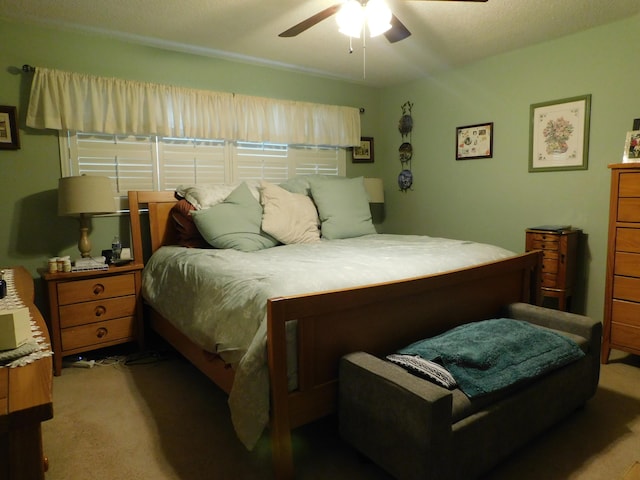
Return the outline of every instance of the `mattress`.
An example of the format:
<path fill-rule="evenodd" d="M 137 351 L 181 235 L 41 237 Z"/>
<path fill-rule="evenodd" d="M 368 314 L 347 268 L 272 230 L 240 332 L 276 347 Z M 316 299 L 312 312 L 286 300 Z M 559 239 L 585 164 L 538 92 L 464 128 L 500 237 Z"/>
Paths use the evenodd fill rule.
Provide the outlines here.
<path fill-rule="evenodd" d="M 268 298 L 354 287 L 416 277 L 489 262 L 509 257 L 515 254 L 503 248 L 482 243 L 425 236 L 376 234 L 340 240 L 323 240 L 318 243 L 283 245 L 254 252 L 245 252 L 229 249 L 198 249 L 170 246 L 162 247 L 155 252 L 144 267 L 142 282 L 142 295 L 152 307 L 201 348 L 218 354 L 227 362 L 234 365 L 236 373 L 229 399 L 232 419 L 237 435 L 249 450 L 255 445 L 269 419 L 269 392 L 266 347 L 266 303 Z M 290 355 L 290 388 L 295 388 L 295 359 Z"/>

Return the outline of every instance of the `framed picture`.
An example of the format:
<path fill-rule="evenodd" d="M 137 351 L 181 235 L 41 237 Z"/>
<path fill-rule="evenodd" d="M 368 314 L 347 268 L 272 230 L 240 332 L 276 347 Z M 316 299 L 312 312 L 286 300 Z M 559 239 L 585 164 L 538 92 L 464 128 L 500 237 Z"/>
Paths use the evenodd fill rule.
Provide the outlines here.
<path fill-rule="evenodd" d="M 16 107 L 10 106 L 0 106 L 0 149 L 20 149 L 19 134 L 17 123 Z"/>
<path fill-rule="evenodd" d="M 469 126 L 457 127 L 456 132 L 456 160 L 487 158 L 492 158 L 493 152 L 493 123 L 485 123 Z"/>
<path fill-rule="evenodd" d="M 580 96 L 530 105 L 530 134 L 529 157 L 529 172 L 561 170 L 587 170 L 588 164 L 589 128 L 591 95 Z"/>
<path fill-rule="evenodd" d="M 640 129 L 627 132 L 626 138 L 623 157 L 623 163 L 640 162 Z"/>
<path fill-rule="evenodd" d="M 353 163 L 374 163 L 374 141 L 373 137 L 361 137 L 360 145 L 353 148 L 353 155 L 352 159 Z"/>

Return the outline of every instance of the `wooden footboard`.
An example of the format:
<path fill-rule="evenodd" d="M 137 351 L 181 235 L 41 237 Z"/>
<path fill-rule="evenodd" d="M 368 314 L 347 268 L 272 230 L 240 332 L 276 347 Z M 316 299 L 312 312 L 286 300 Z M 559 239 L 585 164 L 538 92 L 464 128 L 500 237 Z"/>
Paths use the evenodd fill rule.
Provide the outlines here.
<path fill-rule="evenodd" d="M 380 355 L 391 352 L 415 340 L 439 333 L 458 325 L 495 316 L 503 305 L 515 302 L 539 303 L 541 252 L 530 252 L 512 258 L 450 272 L 406 280 L 335 291 L 270 299 L 267 306 L 268 318 L 268 357 L 271 388 L 271 434 L 275 474 L 278 479 L 293 478 L 293 462 L 290 430 L 336 411 L 337 395 L 338 361 L 346 353 L 361 350 Z M 131 214 L 132 248 L 135 259 L 146 259 L 142 246 L 150 242 L 150 254 L 162 245 L 172 244 L 175 238 L 170 219 L 170 210 L 175 201 L 171 192 L 129 192 L 129 203 Z M 152 313 L 152 327 L 228 393 L 233 380 L 233 373 L 221 362 L 192 344 L 188 339 L 157 314 Z M 285 324 L 291 320 L 297 320 L 298 389 L 288 392 Z M 143 237 L 140 216 L 141 206 L 148 206 L 150 238 Z"/>
<path fill-rule="evenodd" d="M 495 317 L 504 305 L 514 302 L 538 303 L 540 252 L 532 252 L 515 257 L 464 269 L 402 281 L 337 291 L 272 299 L 268 301 L 268 353 L 271 388 L 271 431 L 276 478 L 293 478 L 290 430 L 335 411 L 337 406 L 338 361 L 344 354 L 355 351 L 365 351 L 377 355 L 389 353 L 419 339 L 437 334 L 464 323 Z M 287 392 L 285 322 L 296 319 L 298 323 L 298 391 Z"/>

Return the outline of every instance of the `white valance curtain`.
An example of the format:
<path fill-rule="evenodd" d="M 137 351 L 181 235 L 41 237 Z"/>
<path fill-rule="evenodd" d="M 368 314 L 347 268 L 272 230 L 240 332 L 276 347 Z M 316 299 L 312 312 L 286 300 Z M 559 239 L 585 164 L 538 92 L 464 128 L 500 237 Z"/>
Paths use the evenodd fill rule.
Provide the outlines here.
<path fill-rule="evenodd" d="M 38 67 L 33 78 L 26 122 L 29 127 L 113 134 L 150 134 L 172 137 L 201 138 L 310 145 L 353 146 L 360 143 L 360 117 L 358 108 L 273 99 L 194 89 L 60 71 Z"/>

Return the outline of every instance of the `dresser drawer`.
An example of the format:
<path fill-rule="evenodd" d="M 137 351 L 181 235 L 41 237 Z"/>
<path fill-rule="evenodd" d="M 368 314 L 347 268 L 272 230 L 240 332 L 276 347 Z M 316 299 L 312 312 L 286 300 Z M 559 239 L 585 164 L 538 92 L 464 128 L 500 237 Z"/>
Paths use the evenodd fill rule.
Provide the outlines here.
<path fill-rule="evenodd" d="M 640 197 L 640 173 L 636 172 L 625 172 L 620 174 L 619 179 L 619 184 L 618 193 L 619 197 Z"/>
<path fill-rule="evenodd" d="M 640 253 L 640 229 L 632 228 L 616 228 L 616 251 Z"/>
<path fill-rule="evenodd" d="M 618 202 L 618 206 L 617 221 L 622 222 L 628 222 L 632 223 L 636 222 L 640 222 L 640 197 L 635 198 L 620 198 Z"/>
<path fill-rule="evenodd" d="M 62 344 L 62 348 L 64 351 L 93 346 L 99 348 L 100 344 L 128 339 L 133 340 L 135 335 L 135 317 L 125 317 L 116 319 L 63 329 L 61 330 Z"/>
<path fill-rule="evenodd" d="M 60 327 L 64 328 L 92 323 L 121 317 L 132 316 L 136 314 L 136 298 L 133 294 L 125 297 L 109 298 L 88 302 L 66 305 L 60 307 Z"/>
<path fill-rule="evenodd" d="M 614 274 L 617 275 L 640 277 L 640 254 L 631 253 L 617 252 L 615 255 L 615 259 Z"/>
<path fill-rule="evenodd" d="M 89 301 L 98 299 L 130 295 L 135 292 L 135 282 L 133 274 L 126 274 L 68 282 L 60 282 L 57 287 L 58 303 L 61 305 Z"/>
<path fill-rule="evenodd" d="M 614 276 L 613 289 L 613 297 L 616 299 L 627 300 L 636 302 L 640 302 L 640 278 L 620 276 Z"/>
<path fill-rule="evenodd" d="M 624 324 L 637 327 L 640 327 L 640 303 L 631 302 L 619 300 L 613 300 L 612 313 L 612 321 L 618 324 Z"/>
<path fill-rule="evenodd" d="M 613 322 L 611 333 L 611 341 L 614 345 L 618 345 L 634 349 L 640 349 L 640 327 L 628 326 L 630 325 L 617 324 Z"/>

